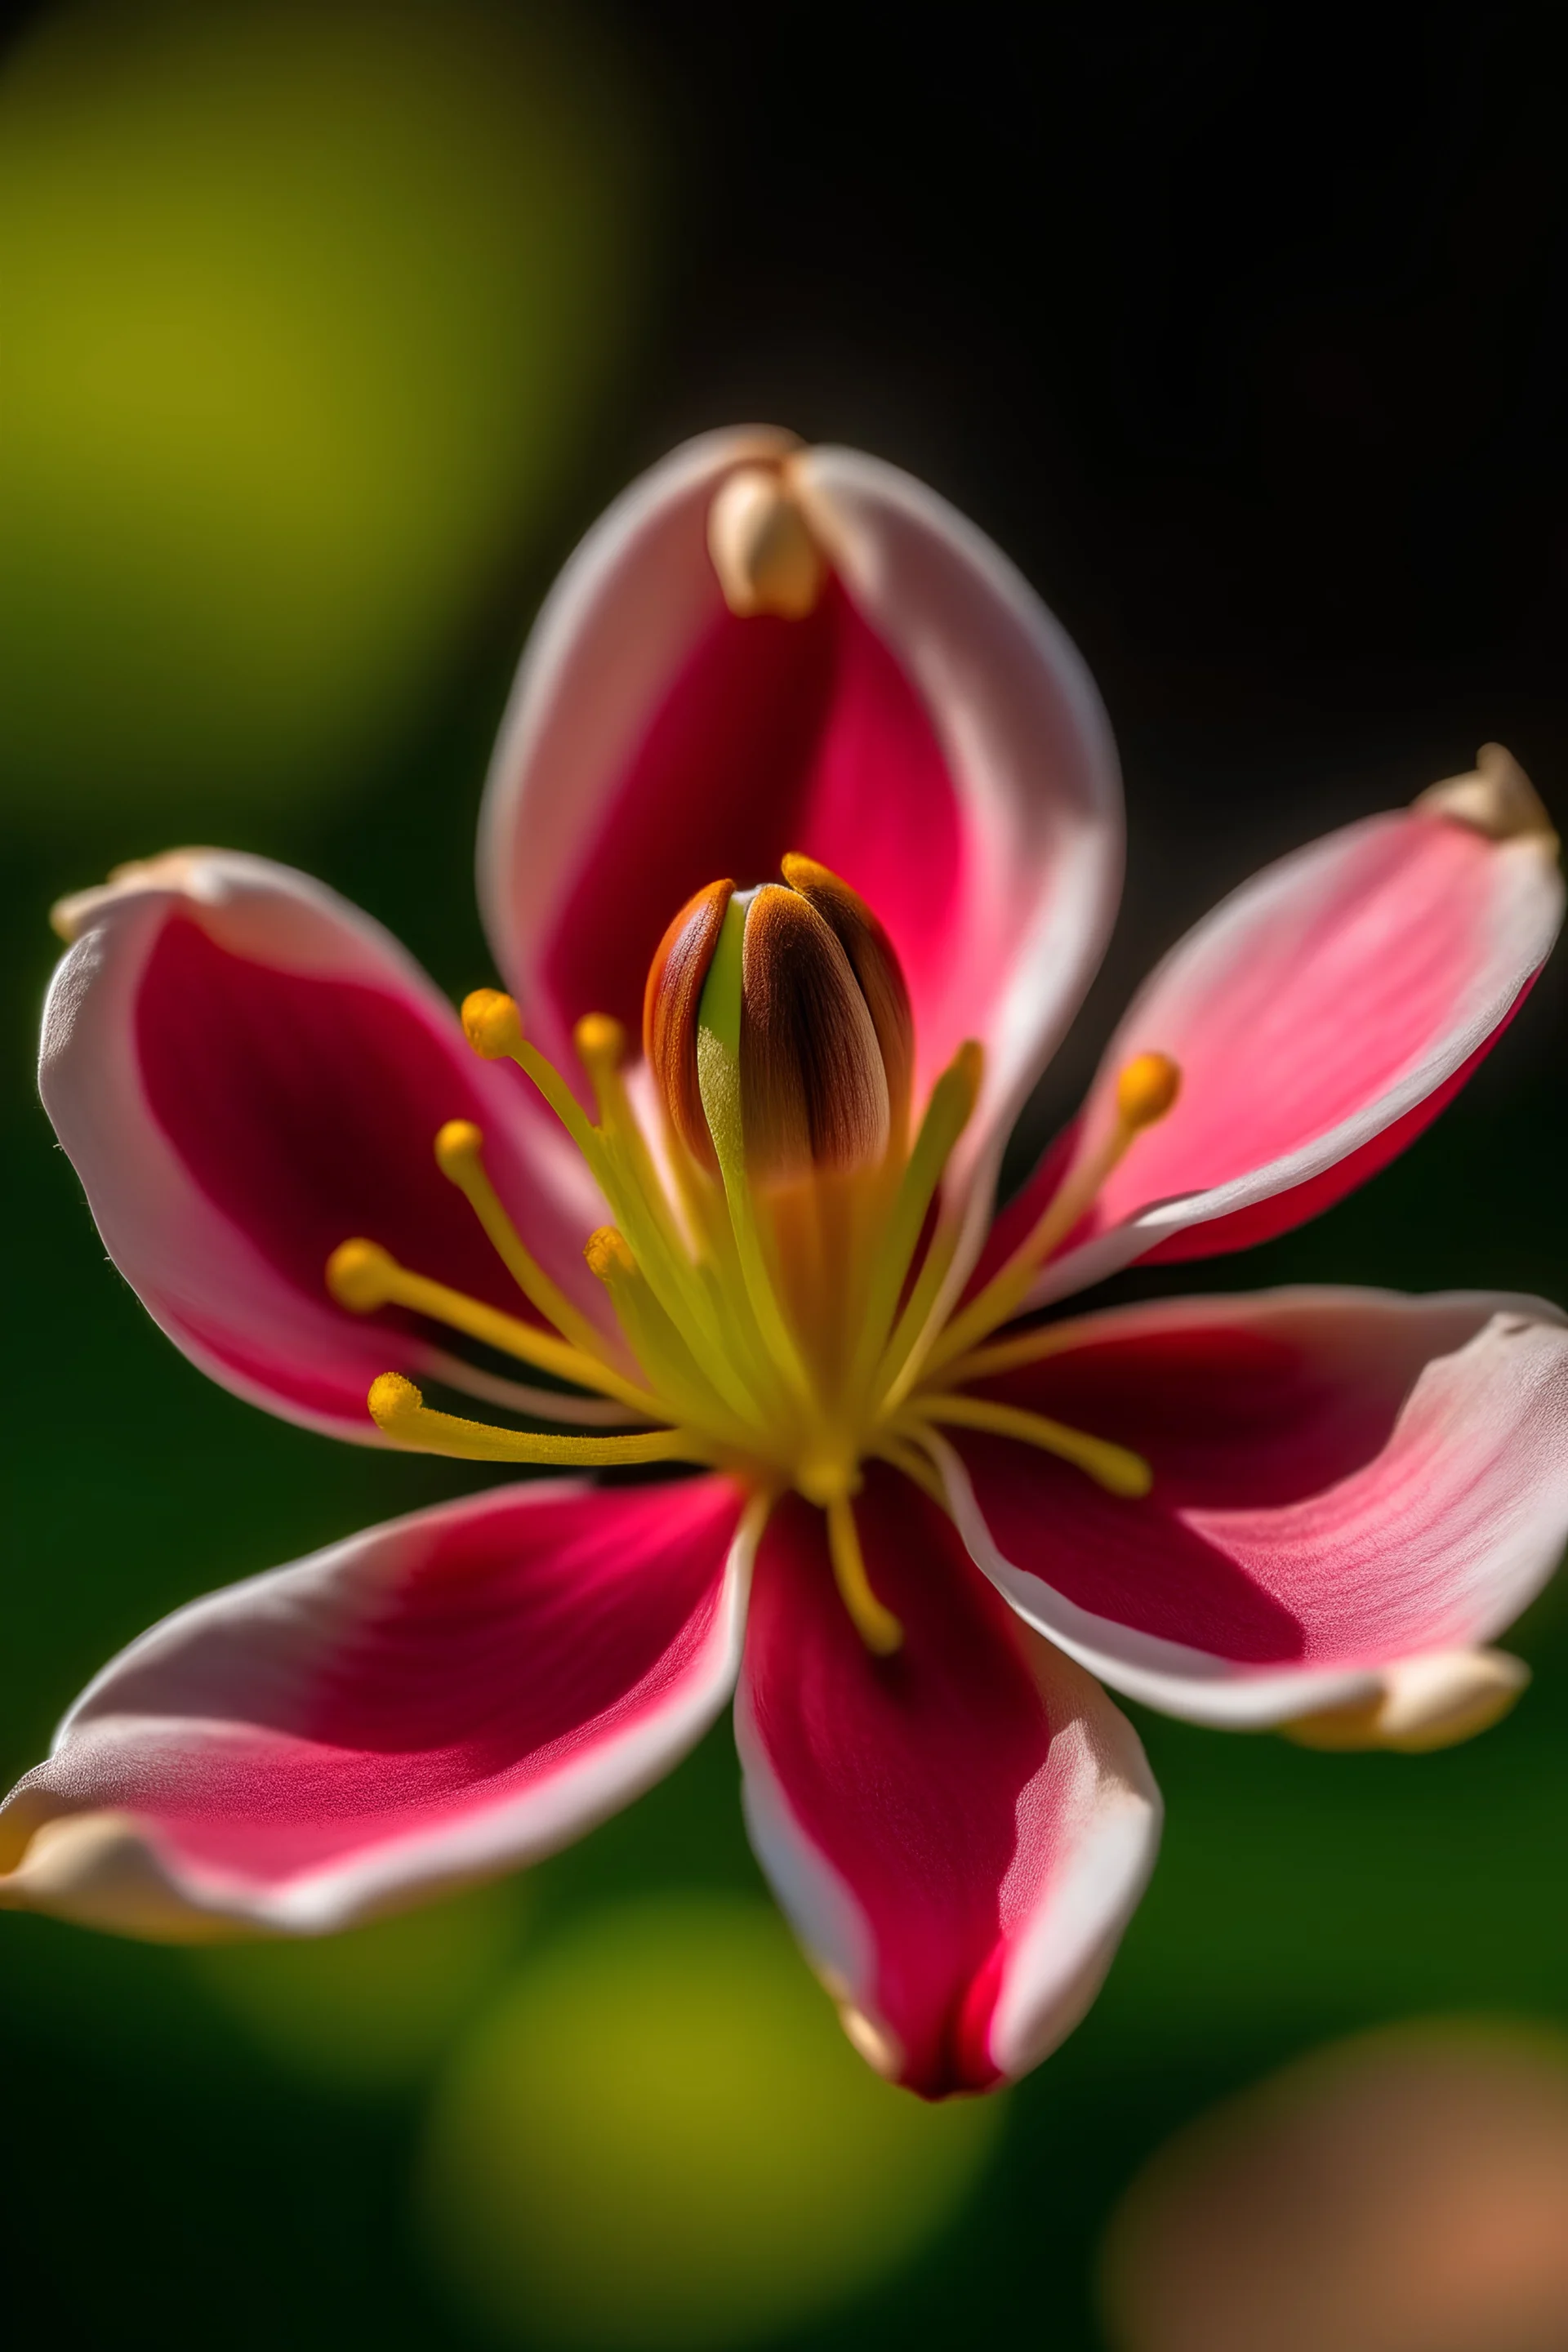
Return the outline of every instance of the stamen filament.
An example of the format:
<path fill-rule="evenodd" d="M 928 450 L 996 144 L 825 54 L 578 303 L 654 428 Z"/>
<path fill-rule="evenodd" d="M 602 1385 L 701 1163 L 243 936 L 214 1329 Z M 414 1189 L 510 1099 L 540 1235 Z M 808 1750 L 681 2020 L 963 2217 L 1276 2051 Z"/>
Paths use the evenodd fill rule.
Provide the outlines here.
<path fill-rule="evenodd" d="M 946 1493 L 939 1472 L 934 1465 L 912 1440 L 885 1433 L 877 1440 L 876 1455 L 906 1475 L 943 1510 L 947 1509 Z"/>
<path fill-rule="evenodd" d="M 613 1399 L 534 1386 L 491 1372 L 444 1350 L 427 1347 L 422 1353 L 422 1368 L 447 1386 L 506 1411 L 569 1428 L 598 1428 L 623 1430 L 640 1426 L 647 1417 Z"/>
<path fill-rule="evenodd" d="M 1021 1307 L 1038 1270 L 1078 1225 L 1138 1135 L 1170 1112 L 1180 1088 L 1180 1068 L 1168 1055 L 1150 1053 L 1135 1056 L 1119 1074 L 1115 1120 L 1100 1144 L 1072 1165 L 1028 1234 L 993 1278 L 951 1322 L 931 1352 L 929 1365 L 934 1370 L 949 1364 Z"/>
<path fill-rule="evenodd" d="M 658 1381 L 661 1391 L 685 1420 L 721 1431 L 742 1454 L 754 1445 L 755 1433 L 728 1405 L 704 1372 L 679 1331 L 657 1297 L 623 1236 L 613 1227 L 605 1227 L 592 1234 L 584 1252 L 590 1269 L 605 1286 L 624 1332 L 639 1362 Z"/>
<path fill-rule="evenodd" d="M 1034 1327 L 979 1348 L 942 1367 L 944 1380 L 956 1387 L 963 1387 L 1040 1361 L 1073 1345 L 1082 1329 L 1079 1318 Z"/>
<path fill-rule="evenodd" d="M 606 1466 L 677 1460 L 698 1462 L 710 1458 L 688 1432 L 668 1428 L 624 1436 L 586 1437 L 510 1431 L 427 1409 L 418 1388 L 401 1375 L 387 1372 L 373 1383 L 366 1401 L 371 1417 L 384 1434 L 403 1448 L 468 1460 L 554 1465 Z"/>
<path fill-rule="evenodd" d="M 461 1022 L 469 1043 L 484 1060 L 510 1058 L 527 1074 L 556 1114 L 595 1173 L 598 1172 L 601 1139 L 559 1073 L 526 1037 L 515 1001 L 502 992 L 486 988 L 470 992 L 461 1006 Z"/>
<path fill-rule="evenodd" d="M 933 1086 L 871 1273 L 866 1313 L 848 1386 L 851 1394 L 862 1392 L 888 1338 L 901 1290 L 944 1167 L 974 1108 L 984 1070 L 984 1049 L 973 1040 L 964 1044 Z"/>
<path fill-rule="evenodd" d="M 391 1304 L 420 1313 L 563 1380 L 613 1396 L 643 1416 L 658 1420 L 665 1418 L 657 1397 L 597 1360 L 589 1358 L 567 1342 L 437 1282 L 403 1268 L 387 1252 L 369 1241 L 355 1239 L 342 1244 L 328 1261 L 325 1281 L 333 1297 L 354 1313 L 366 1313 Z"/>
<path fill-rule="evenodd" d="M 538 1264 L 526 1248 L 489 1180 L 482 1160 L 483 1136 L 479 1128 L 465 1120 L 451 1120 L 442 1127 L 435 1139 L 435 1154 L 439 1169 L 471 1204 L 484 1232 L 524 1296 L 574 1347 L 601 1364 L 606 1361 L 603 1338 Z"/>
<path fill-rule="evenodd" d="M 571 1090 L 545 1057 L 525 1038 L 516 1001 L 500 991 L 482 989 L 469 992 L 460 1011 L 465 1033 L 475 1051 L 487 1059 L 510 1058 L 528 1075 L 561 1121 L 627 1234 L 639 1260 L 669 1310 L 683 1305 L 694 1317 L 716 1349 L 721 1345 L 705 1295 L 684 1252 L 660 1229 L 658 1209 L 663 1198 L 657 1185 L 646 1194 L 637 1184 L 620 1181 L 624 1157 L 587 1118 Z"/>
<path fill-rule="evenodd" d="M 848 1615 L 868 1648 L 879 1656 L 890 1656 L 901 1647 L 904 1636 L 900 1621 L 877 1598 L 869 1584 L 851 1503 L 847 1496 L 840 1496 L 826 1505 L 826 1521 L 830 1556 L 837 1586 Z"/>
<path fill-rule="evenodd" d="M 1147 1460 L 1130 1449 L 1077 1430 L 1030 1411 L 968 1394 L 921 1394 L 906 1411 L 905 1433 L 916 1436 L 921 1422 L 965 1427 L 1028 1443 L 1081 1469 L 1106 1491 L 1124 1499 L 1139 1499 L 1150 1491 L 1153 1476 Z"/>

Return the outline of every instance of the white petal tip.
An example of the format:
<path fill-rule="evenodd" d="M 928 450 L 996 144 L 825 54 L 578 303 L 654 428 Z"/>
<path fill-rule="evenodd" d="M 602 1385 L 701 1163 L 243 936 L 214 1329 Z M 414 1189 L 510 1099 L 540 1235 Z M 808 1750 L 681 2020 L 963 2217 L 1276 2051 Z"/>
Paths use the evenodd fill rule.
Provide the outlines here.
<path fill-rule="evenodd" d="M 1545 809 L 1524 771 L 1502 745 L 1489 742 L 1480 748 L 1475 771 L 1437 782 L 1418 795 L 1413 806 L 1443 814 L 1498 842 L 1532 838 L 1554 856 L 1559 840 Z"/>
<path fill-rule="evenodd" d="M 1308 1716 L 1282 1727 L 1286 1736 L 1301 1745 L 1320 1749 L 1343 1751 L 1378 1749 L 1421 1754 L 1460 1743 L 1492 1727 L 1510 1711 L 1531 1677 L 1523 1662 L 1498 1650 L 1441 1652 L 1412 1658 L 1384 1671 L 1382 1692 L 1368 1703 Z"/>
<path fill-rule="evenodd" d="M 749 465 L 731 472 L 715 493 L 709 511 L 708 540 L 710 556 L 728 605 L 741 618 L 765 613 L 794 620 L 806 616 L 817 604 L 826 578 L 826 562 L 782 469 Z"/>
<path fill-rule="evenodd" d="M 151 890 L 168 889 L 197 898 L 207 894 L 203 885 L 205 862 L 220 853 L 202 846 L 172 850 L 146 859 L 132 861 L 113 867 L 106 882 L 63 897 L 49 908 L 50 928 L 68 945 L 74 943 L 105 905 Z"/>
<path fill-rule="evenodd" d="M 845 2033 L 858 2055 L 876 2072 L 889 2081 L 898 2082 L 902 2069 L 903 2053 L 895 2037 L 851 2002 L 840 2003 L 839 2017 Z"/>
<path fill-rule="evenodd" d="M 0 1907 L 34 1910 L 124 1935 L 164 1941 L 204 1942 L 228 1939 L 239 1932 L 231 1922 L 197 1911 L 182 1902 L 149 1849 L 134 1818 L 113 1811 L 55 1816 L 37 1828 L 15 1868 L 0 1875 Z"/>

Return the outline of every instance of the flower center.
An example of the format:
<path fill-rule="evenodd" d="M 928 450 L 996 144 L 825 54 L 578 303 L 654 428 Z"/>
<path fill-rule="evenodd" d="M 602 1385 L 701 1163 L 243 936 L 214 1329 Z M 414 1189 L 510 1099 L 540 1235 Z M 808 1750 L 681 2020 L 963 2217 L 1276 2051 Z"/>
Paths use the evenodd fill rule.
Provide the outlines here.
<path fill-rule="evenodd" d="M 533 1259 L 487 1176 L 481 1132 L 468 1121 L 449 1121 L 434 1139 L 438 1168 L 464 1195 L 537 1321 L 510 1315 L 401 1265 L 370 1239 L 345 1240 L 328 1261 L 327 1287 L 350 1310 L 409 1309 L 569 1385 L 558 1418 L 620 1422 L 616 1434 L 571 1435 L 492 1425 L 431 1410 L 410 1381 L 387 1372 L 371 1387 L 369 1412 L 388 1439 L 404 1446 L 481 1460 L 602 1465 L 680 1460 L 722 1468 L 764 1499 L 794 1487 L 823 1510 L 837 1585 L 857 1627 L 874 1652 L 896 1650 L 902 1630 L 870 1589 L 853 1513 L 866 1460 L 888 1460 L 942 1501 L 933 1441 L 942 1425 L 988 1430 L 1044 1448 L 1121 1496 L 1148 1491 L 1149 1467 L 1127 1447 L 973 1391 L 973 1384 L 1051 1351 L 1056 1335 L 1040 1328 L 984 1344 L 1023 1304 L 1038 1269 L 1076 1227 L 1132 1139 L 1173 1102 L 1180 1075 L 1164 1055 L 1142 1055 L 1122 1072 L 1112 1132 L 1070 1168 L 1037 1224 L 997 1275 L 954 1310 L 951 1296 L 960 1222 L 942 1180 L 980 1092 L 982 1048 L 965 1043 L 936 1081 L 910 1137 L 912 1028 L 902 975 L 887 935 L 857 894 L 811 860 L 789 857 L 782 883 L 739 894 L 726 882 L 698 894 L 672 922 L 650 971 L 644 1040 L 658 1101 L 640 1118 L 625 1081 L 625 1033 L 605 1015 L 581 1020 L 574 1038 L 596 1100 L 595 1119 L 528 1038 L 511 998 L 482 989 L 464 1002 L 463 1026 L 478 1054 L 515 1061 L 544 1097 L 584 1160 L 614 1219 L 588 1241 L 586 1262 L 607 1293 L 614 1331 L 581 1312 Z"/>

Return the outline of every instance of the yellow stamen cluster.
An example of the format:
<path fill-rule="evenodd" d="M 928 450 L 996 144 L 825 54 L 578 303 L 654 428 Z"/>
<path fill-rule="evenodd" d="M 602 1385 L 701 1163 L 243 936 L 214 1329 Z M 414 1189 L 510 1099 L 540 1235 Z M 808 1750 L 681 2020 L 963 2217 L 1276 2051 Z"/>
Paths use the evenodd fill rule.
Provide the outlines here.
<path fill-rule="evenodd" d="M 578 1024 L 574 1041 L 595 1100 L 596 1118 L 527 1037 L 514 1000 L 494 990 L 477 990 L 462 1005 L 463 1029 L 481 1057 L 514 1061 L 548 1101 L 585 1161 L 612 1214 L 584 1250 L 610 1312 L 601 1320 L 573 1301 L 529 1253 L 486 1172 L 482 1133 L 469 1120 L 450 1120 L 434 1139 L 437 1165 L 469 1204 L 531 1314 L 511 1314 L 406 1268 L 371 1239 L 349 1238 L 331 1255 L 325 1277 L 332 1297 L 355 1314 L 395 1308 L 456 1331 L 563 1384 L 559 1419 L 571 1422 L 574 1402 L 644 1424 L 616 1435 L 581 1435 L 495 1426 L 430 1409 L 413 1382 L 390 1371 L 374 1382 L 368 1403 L 375 1425 L 396 1445 L 482 1461 L 599 1466 L 678 1460 L 723 1469 L 764 1498 L 793 1487 L 825 1512 L 828 1557 L 843 1603 L 871 1652 L 891 1656 L 903 1631 L 871 1587 L 853 1508 L 866 1460 L 886 1460 L 942 1502 L 942 1429 L 985 1430 L 1046 1450 L 1121 1498 L 1148 1492 L 1149 1465 L 1125 1446 L 975 1392 L 973 1384 L 1060 1344 L 1049 1329 L 982 1344 L 1021 1307 L 1039 1269 L 1083 1220 L 1106 1177 L 1140 1132 L 1173 1106 L 1180 1073 L 1164 1055 L 1141 1054 L 1121 1072 L 1107 1131 L 1085 1145 L 1027 1238 L 977 1295 L 951 1311 L 958 1220 L 942 1198 L 942 1176 L 976 1104 L 984 1070 L 980 1046 L 965 1044 L 931 1087 L 912 1140 L 899 1112 L 858 1160 L 749 1158 L 738 1010 L 745 901 L 735 898 L 706 920 L 694 1073 L 657 1139 L 647 1133 L 625 1082 L 626 1037 L 617 1023 L 595 1014 Z M 795 861 L 856 953 L 862 935 L 847 928 L 858 901 L 832 877 Z M 895 996 L 871 1002 L 897 1103 L 907 1095 Z M 682 1139 L 700 1117 L 707 1155 Z M 685 1020 L 698 1019 L 688 970 Z M 500 1384 L 476 1375 L 479 1394 Z"/>

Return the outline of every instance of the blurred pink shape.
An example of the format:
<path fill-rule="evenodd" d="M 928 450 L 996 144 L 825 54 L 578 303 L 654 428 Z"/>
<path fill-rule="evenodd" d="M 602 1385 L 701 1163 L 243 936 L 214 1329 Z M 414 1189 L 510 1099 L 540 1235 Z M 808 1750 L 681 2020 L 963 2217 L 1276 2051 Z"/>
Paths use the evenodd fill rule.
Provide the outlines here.
<path fill-rule="evenodd" d="M 1110 2226 L 1104 2255 L 1103 2304 L 1115 2352 L 1561 2352 L 1568 2343 L 1568 2042 L 1520 2029 L 1431 2024 L 1360 2038 L 1303 2062 L 1176 2135 L 1135 2180 Z"/>

